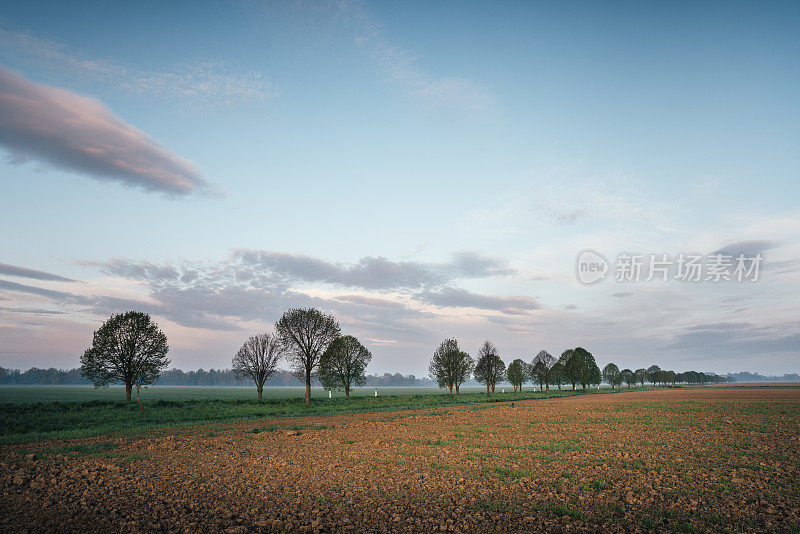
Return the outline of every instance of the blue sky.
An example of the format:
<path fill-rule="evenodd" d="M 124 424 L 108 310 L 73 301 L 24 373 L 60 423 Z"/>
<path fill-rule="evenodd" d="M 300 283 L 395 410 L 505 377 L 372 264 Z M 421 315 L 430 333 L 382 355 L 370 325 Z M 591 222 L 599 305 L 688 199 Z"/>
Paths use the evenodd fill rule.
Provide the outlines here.
<path fill-rule="evenodd" d="M 441 339 L 454 336 L 471 352 L 491 338 L 506 360 L 583 345 L 601 361 L 636 367 L 657 363 L 678 370 L 797 372 L 800 331 L 793 300 L 800 278 L 800 162 L 796 148 L 800 142 L 800 7 L 795 3 L 454 3 L 287 2 L 60 4 L 18 1 L 0 9 L 0 305 L 0 366 L 74 366 L 98 324 L 111 313 L 134 307 L 153 313 L 169 337 L 176 367 L 225 367 L 244 337 L 269 327 L 286 307 L 315 305 L 338 316 L 344 330 L 363 339 L 375 355 L 370 370 L 424 374 L 430 354 Z M 765 262 L 757 283 L 604 282 L 586 287 L 575 276 L 575 256 L 588 247 L 612 260 L 621 252 L 656 254 L 735 252 L 762 253 Z"/>

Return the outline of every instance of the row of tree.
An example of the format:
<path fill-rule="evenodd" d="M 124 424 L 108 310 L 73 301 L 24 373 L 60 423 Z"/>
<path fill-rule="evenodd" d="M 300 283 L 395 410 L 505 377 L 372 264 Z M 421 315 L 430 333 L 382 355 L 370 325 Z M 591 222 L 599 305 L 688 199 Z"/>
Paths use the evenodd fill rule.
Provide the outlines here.
<path fill-rule="evenodd" d="M 306 383 L 305 402 L 310 404 L 312 382 L 316 379 L 327 389 L 342 389 L 348 397 L 352 388 L 366 384 L 365 371 L 373 355 L 353 336 L 341 334 L 340 326 L 334 317 L 313 308 L 287 310 L 275 324 L 274 331 L 251 336 L 236 353 L 232 361 L 232 373 L 236 380 L 250 379 L 256 385 L 258 398 L 262 399 L 264 384 L 278 372 L 277 364 L 285 357 L 292 368 L 295 377 Z M 600 384 L 604 380 L 615 388 L 625 382 L 630 387 L 648 380 L 655 384 L 673 385 L 677 382 L 696 384 L 724 381 L 723 377 L 690 371 L 685 373 L 661 370 L 658 366 L 632 371 L 608 363 L 601 373 L 592 354 L 582 347 L 565 350 L 558 359 L 543 349 L 529 362 L 517 358 L 506 367 L 495 346 L 488 340 L 478 349 L 477 360 L 459 348 L 456 339 L 445 339 L 435 351 L 429 366 L 430 377 L 442 388 L 447 388 L 452 396 L 474 375 L 476 381 L 486 386 L 487 396 L 493 393 L 497 384 L 505 380 L 512 384 L 515 394 L 530 380 L 549 392 L 551 385 L 571 384 L 574 391 L 579 384 L 585 391 L 588 386 Z M 132 391 L 135 386 L 138 400 L 141 386 L 156 383 L 169 362 L 167 338 L 146 313 L 132 311 L 112 316 L 94 333 L 92 347 L 81 356 L 81 374 L 97 387 L 113 383 L 125 384 L 127 402 L 131 400 Z"/>
<path fill-rule="evenodd" d="M 571 384 L 574 391 L 579 384 L 585 390 L 589 385 L 600 384 L 602 376 L 593 356 L 590 352 L 581 347 L 565 350 L 558 359 L 543 349 L 529 363 L 517 358 L 506 367 L 493 343 L 486 340 L 478 351 L 476 360 L 466 352 L 460 349 L 455 339 L 446 339 L 437 348 L 429 365 L 430 376 L 437 381 L 439 387 L 448 389 L 451 395 L 460 391 L 460 386 L 474 374 L 475 380 L 486 386 L 487 396 L 494 392 L 497 383 L 507 380 L 514 387 L 514 393 L 521 391 L 524 384 L 529 381 L 536 383 L 548 392 L 551 385 Z"/>

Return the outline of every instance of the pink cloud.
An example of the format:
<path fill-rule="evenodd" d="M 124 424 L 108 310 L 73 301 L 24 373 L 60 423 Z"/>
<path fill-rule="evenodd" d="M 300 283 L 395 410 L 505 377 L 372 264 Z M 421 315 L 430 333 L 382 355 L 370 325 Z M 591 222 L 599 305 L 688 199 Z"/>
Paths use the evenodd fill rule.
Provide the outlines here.
<path fill-rule="evenodd" d="M 0 144 L 9 149 L 14 156 L 42 160 L 58 168 L 66 169 L 90 176 L 99 180 L 113 180 L 132 186 L 173 195 L 185 195 L 204 187 L 206 183 L 192 163 L 166 150 L 144 132 L 119 119 L 99 101 L 61 89 L 33 82 L 0 66 Z"/>

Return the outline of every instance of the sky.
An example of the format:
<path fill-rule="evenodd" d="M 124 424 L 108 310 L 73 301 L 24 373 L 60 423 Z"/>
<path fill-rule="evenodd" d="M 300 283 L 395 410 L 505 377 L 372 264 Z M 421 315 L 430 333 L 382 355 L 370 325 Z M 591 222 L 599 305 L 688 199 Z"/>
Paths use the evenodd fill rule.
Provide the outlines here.
<path fill-rule="evenodd" d="M 150 313 L 168 337 L 173 368 L 226 368 L 246 337 L 269 330 L 286 308 L 314 306 L 337 317 L 344 333 L 357 336 L 374 354 L 368 372 L 425 375 L 432 352 L 443 339 L 453 337 L 473 356 L 486 338 L 494 342 L 505 362 L 583 345 L 601 364 L 719 372 L 758 371 L 775 375 L 800 371 L 800 150 L 800 4 L 793 2 L 294 2 L 4 2 L 0 19 L 0 366 L 75 368 L 98 326 L 112 314 L 132 309 Z M 586 249 L 606 264 L 605 278 L 584 284 L 578 256 Z M 700 280 L 682 278 L 678 258 L 699 257 Z M 644 264 L 638 280 L 625 268 L 627 257 Z M 668 273 L 650 267 L 651 256 L 667 261 Z M 740 256 L 750 274 L 736 279 Z"/>

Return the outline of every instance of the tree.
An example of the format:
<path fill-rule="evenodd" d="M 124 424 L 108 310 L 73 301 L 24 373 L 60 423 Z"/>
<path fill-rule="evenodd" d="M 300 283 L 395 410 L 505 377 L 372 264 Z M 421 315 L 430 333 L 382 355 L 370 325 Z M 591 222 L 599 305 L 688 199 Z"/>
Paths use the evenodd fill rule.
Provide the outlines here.
<path fill-rule="evenodd" d="M 659 366 L 655 365 L 651 365 L 646 371 L 648 380 L 655 386 L 659 379 L 661 370 Z"/>
<path fill-rule="evenodd" d="M 571 371 L 569 366 L 569 362 L 573 353 L 573 349 L 568 349 L 563 352 L 558 361 L 556 365 L 560 365 L 562 369 L 563 380 L 567 383 L 572 384 L 572 390 L 575 391 L 577 382 L 574 375 Z"/>
<path fill-rule="evenodd" d="M 436 350 L 429 365 L 429 374 L 432 379 L 436 380 L 439 387 L 449 389 L 450 396 L 453 397 L 453 389 L 455 386 L 457 393 L 460 384 L 468 378 L 472 370 L 472 358 L 466 353 L 460 350 L 456 339 L 445 339 Z"/>
<path fill-rule="evenodd" d="M 124 383 L 126 392 L 126 402 L 131 402 L 132 386 L 137 385 L 137 402 L 139 398 L 139 388 L 144 385 L 156 383 L 162 369 L 169 365 L 170 361 L 166 356 L 169 349 L 166 336 L 145 312 L 129 311 L 124 313 L 111 316 L 93 335 L 92 347 L 84 352 L 80 359 L 82 374 L 97 387 L 106 386 L 113 383 Z"/>
<path fill-rule="evenodd" d="M 502 380 L 505 375 L 506 367 L 504 363 L 499 356 L 496 348 L 491 342 L 486 340 L 478 352 L 478 359 L 474 370 L 475 380 L 478 382 L 486 385 L 487 396 L 494 392 L 495 386 L 498 381 Z"/>
<path fill-rule="evenodd" d="M 295 376 L 301 380 L 305 380 L 306 389 L 305 394 L 305 403 L 309 407 L 311 395 L 311 378 L 312 372 L 317 366 L 322 355 L 328 347 L 340 334 L 340 328 L 333 316 L 325 314 L 314 308 L 305 309 L 291 309 L 285 312 L 275 325 L 276 331 L 284 347 L 289 353 L 289 360 L 294 368 Z"/>
<path fill-rule="evenodd" d="M 362 386 L 366 383 L 365 370 L 372 357 L 370 351 L 359 342 L 355 337 L 348 335 L 336 339 L 328 347 L 321 357 L 319 367 L 319 379 L 323 386 L 329 389 L 341 388 L 345 390 L 345 394 L 348 398 L 352 386 Z"/>
<path fill-rule="evenodd" d="M 549 394 L 549 385 L 553 379 L 552 374 L 552 370 L 556 362 L 556 358 L 543 349 L 534 357 L 532 364 L 532 375 L 539 381 L 540 389 L 541 389 L 543 383 L 546 388 L 546 393 Z"/>
<path fill-rule="evenodd" d="M 636 377 L 635 373 L 631 370 L 626 368 L 621 371 L 622 380 L 627 384 L 628 388 L 630 388 L 636 384 Z"/>
<path fill-rule="evenodd" d="M 232 361 L 232 370 L 237 380 L 248 378 L 252 380 L 256 386 L 258 399 L 262 399 L 264 382 L 276 372 L 276 366 L 283 353 L 284 347 L 277 335 L 266 333 L 251 336 L 237 352 Z"/>
<path fill-rule="evenodd" d="M 559 360 L 552 366 L 550 374 L 552 383 L 558 386 L 558 389 L 561 390 L 561 386 L 565 383 L 566 379 L 566 374 L 564 364 Z"/>
<path fill-rule="evenodd" d="M 591 353 L 581 347 L 576 348 L 566 352 L 570 352 L 565 366 L 567 374 L 574 390 L 576 384 L 580 383 L 585 393 L 586 386 L 600 381 L 600 371 Z"/>
<path fill-rule="evenodd" d="M 508 380 L 514 388 L 514 392 L 516 396 L 518 388 L 521 391 L 522 386 L 526 380 L 528 376 L 527 368 L 528 364 L 520 359 L 516 359 L 508 366 L 506 374 Z M 476 367 L 476 377 L 478 371 Z"/>
<path fill-rule="evenodd" d="M 639 368 L 641 369 L 638 369 L 634 372 L 636 376 L 637 380 L 641 385 L 643 388 L 647 379 L 647 370 L 643 368 Z"/>
<path fill-rule="evenodd" d="M 603 380 L 614 388 L 622 382 L 622 378 L 621 373 L 617 365 L 613 363 L 609 363 L 603 368 L 602 372 L 602 376 Z"/>
<path fill-rule="evenodd" d="M 474 359 L 467 353 L 463 351 L 459 351 L 457 369 L 454 385 L 455 385 L 456 393 L 459 393 L 460 385 L 467 380 L 469 380 L 475 367 Z M 492 386 L 492 392 L 494 389 L 494 383 Z"/>

